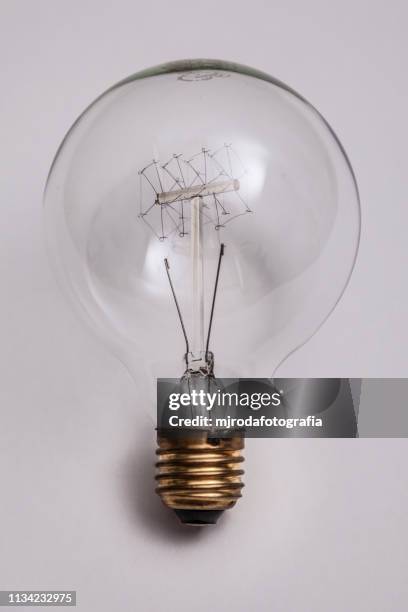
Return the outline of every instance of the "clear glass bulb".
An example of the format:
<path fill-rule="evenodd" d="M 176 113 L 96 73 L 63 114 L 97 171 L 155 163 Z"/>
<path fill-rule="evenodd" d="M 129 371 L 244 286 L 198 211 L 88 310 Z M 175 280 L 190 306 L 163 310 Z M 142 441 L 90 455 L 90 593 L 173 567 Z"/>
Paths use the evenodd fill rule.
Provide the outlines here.
<path fill-rule="evenodd" d="M 181 377 L 186 369 L 197 372 L 213 366 L 217 377 L 271 377 L 285 358 L 314 334 L 339 301 L 352 272 L 359 243 L 360 213 L 356 183 L 348 158 L 330 126 L 310 104 L 288 87 L 269 76 L 246 67 L 219 61 L 196 60 L 176 62 L 138 73 L 112 87 L 88 107 L 70 129 L 55 157 L 46 187 L 45 204 L 48 242 L 59 280 L 102 340 L 120 357 L 136 380 L 151 390 L 149 405 L 155 413 L 155 377 Z"/>

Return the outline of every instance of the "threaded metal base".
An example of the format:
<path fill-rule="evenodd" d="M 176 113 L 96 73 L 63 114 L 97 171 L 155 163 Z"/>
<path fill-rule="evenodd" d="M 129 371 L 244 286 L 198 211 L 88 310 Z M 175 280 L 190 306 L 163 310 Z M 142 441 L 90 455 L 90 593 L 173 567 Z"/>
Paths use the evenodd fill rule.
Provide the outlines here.
<path fill-rule="evenodd" d="M 158 448 L 155 452 L 158 456 L 156 477 L 157 485 L 156 491 L 166 506 L 177 511 L 180 517 L 180 511 L 222 511 L 233 507 L 241 495 L 241 490 L 244 485 L 240 479 L 244 472 L 240 467 L 244 459 L 241 454 L 244 444 L 244 439 L 239 436 L 228 438 L 208 439 L 207 434 L 203 433 L 189 438 L 171 438 L 158 434 Z"/>

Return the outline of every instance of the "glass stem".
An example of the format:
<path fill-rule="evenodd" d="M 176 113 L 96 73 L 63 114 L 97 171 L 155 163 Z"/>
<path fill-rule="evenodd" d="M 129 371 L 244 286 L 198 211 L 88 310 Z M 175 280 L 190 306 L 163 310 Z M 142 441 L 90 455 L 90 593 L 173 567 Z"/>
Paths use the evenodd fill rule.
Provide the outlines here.
<path fill-rule="evenodd" d="M 202 198 L 198 196 L 191 199 L 191 253 L 192 275 L 192 332 L 191 351 L 193 360 L 202 360 L 204 349 L 204 265 L 202 233 L 203 233 L 202 222 Z"/>

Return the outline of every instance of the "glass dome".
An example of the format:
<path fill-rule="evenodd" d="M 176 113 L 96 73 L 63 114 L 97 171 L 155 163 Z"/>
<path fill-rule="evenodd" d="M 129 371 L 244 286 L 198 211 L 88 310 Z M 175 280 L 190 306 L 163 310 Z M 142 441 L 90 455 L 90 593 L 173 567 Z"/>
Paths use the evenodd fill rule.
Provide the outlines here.
<path fill-rule="evenodd" d="M 219 61 L 191 60 L 163 65 L 134 75 L 112 87 L 88 107 L 69 130 L 53 162 L 45 193 L 46 226 L 50 253 L 61 283 L 100 337 L 120 357 L 134 375 L 170 377 L 183 375 L 187 351 L 191 363 L 208 361 L 208 349 L 213 353 L 217 376 L 270 377 L 282 361 L 316 332 L 340 299 L 354 266 L 360 231 L 360 209 L 355 179 L 348 158 L 330 126 L 308 102 L 280 81 L 244 66 Z"/>

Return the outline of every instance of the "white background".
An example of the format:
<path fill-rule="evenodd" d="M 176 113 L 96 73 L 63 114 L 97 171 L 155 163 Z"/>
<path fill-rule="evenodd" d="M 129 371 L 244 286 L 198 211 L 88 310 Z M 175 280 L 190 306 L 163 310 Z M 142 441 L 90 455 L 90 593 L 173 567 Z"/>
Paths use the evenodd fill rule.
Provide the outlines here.
<path fill-rule="evenodd" d="M 55 285 L 45 254 L 42 221 L 42 193 L 50 162 L 64 134 L 83 108 L 108 86 L 137 70 L 169 60 L 193 57 L 221 58 L 254 66 L 288 83 L 313 103 L 332 124 L 350 156 L 360 186 L 363 217 L 361 250 L 352 280 L 340 305 L 316 336 L 289 361 L 280 375 L 407 377 L 407 237 L 408 215 L 407 188 L 407 4 L 402 0 L 377 0 L 182 1 L 0 0 L 1 123 L 0 362 L 0 484 L 0 589 L 77 589 L 80 610 L 102 612 L 115 610 L 280 611 L 400 611 L 408 609 L 407 560 L 407 474 L 408 445 L 406 440 L 251 440 L 247 446 L 245 498 L 214 528 L 197 532 L 180 527 L 152 493 L 153 431 L 147 416 L 134 410 L 141 393 L 122 367 L 76 319 Z"/>

